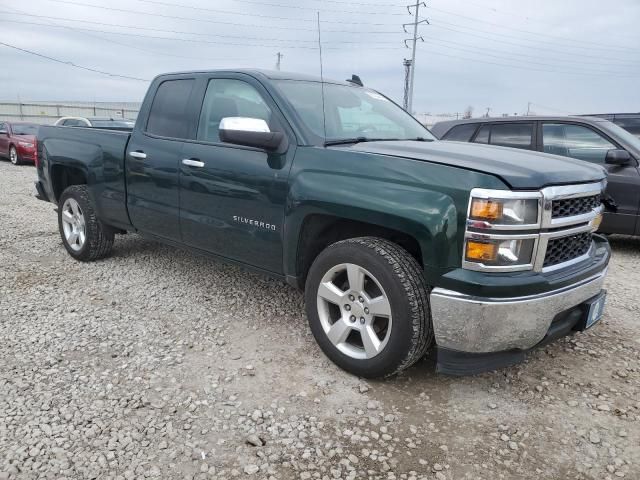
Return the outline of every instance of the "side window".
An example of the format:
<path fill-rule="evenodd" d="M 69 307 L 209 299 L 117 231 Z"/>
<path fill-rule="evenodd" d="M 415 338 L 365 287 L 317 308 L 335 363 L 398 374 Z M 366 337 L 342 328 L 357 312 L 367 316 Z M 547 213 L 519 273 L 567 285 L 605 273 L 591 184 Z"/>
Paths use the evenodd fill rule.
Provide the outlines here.
<path fill-rule="evenodd" d="M 186 138 L 188 133 L 189 118 L 187 113 L 188 101 L 194 85 L 194 79 L 181 79 L 179 80 L 168 80 L 160 84 L 157 90 L 151 107 L 147 124 L 146 131 L 151 134 L 165 137 L 180 138 Z"/>
<path fill-rule="evenodd" d="M 442 139 L 445 140 L 454 141 L 469 142 L 476 130 L 478 124 L 467 124 L 459 125 L 454 127 L 445 134 Z"/>
<path fill-rule="evenodd" d="M 614 118 L 613 122 L 634 135 L 640 138 L 640 117 L 635 118 L 631 117 L 625 118 L 626 117 L 619 118 Z"/>
<path fill-rule="evenodd" d="M 209 142 L 220 142 L 219 135 L 219 124 L 222 119 L 228 117 L 245 117 L 261 119 L 266 121 L 272 131 L 274 130 L 271 110 L 257 90 L 245 81 L 232 79 L 213 79 L 209 81 L 205 95 L 198 125 L 197 139 Z"/>
<path fill-rule="evenodd" d="M 493 145 L 505 146 L 515 148 L 531 148 L 533 133 L 533 123 L 502 123 L 502 124 L 493 124 L 491 131 L 490 143 Z"/>
<path fill-rule="evenodd" d="M 7 133 L 7 125 L 4 123 L 0 123 L 0 132 Z"/>
<path fill-rule="evenodd" d="M 544 152 L 570 157 L 595 163 L 604 163 L 607 151 L 617 147 L 597 133 L 589 128 L 583 126 L 567 124 L 557 124 L 545 123 L 542 128 Z"/>
<path fill-rule="evenodd" d="M 489 134 L 491 129 L 491 125 L 483 125 L 478 132 L 474 140 L 474 143 L 478 143 L 487 144 L 489 141 Z"/>

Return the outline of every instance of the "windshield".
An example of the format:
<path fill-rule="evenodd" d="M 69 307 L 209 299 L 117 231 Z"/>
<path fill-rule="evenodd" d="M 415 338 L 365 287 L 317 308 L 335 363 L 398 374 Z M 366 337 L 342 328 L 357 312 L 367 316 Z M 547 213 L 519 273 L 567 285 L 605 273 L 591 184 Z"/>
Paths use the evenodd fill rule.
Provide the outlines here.
<path fill-rule="evenodd" d="M 14 135 L 37 135 L 38 127 L 37 125 L 25 124 L 12 124 L 12 130 Z"/>
<path fill-rule="evenodd" d="M 634 154 L 640 154 L 640 138 L 639 138 L 628 131 L 612 122 L 603 122 L 603 125 L 606 125 L 606 129 L 612 133 L 622 141 L 628 144 L 635 150 Z"/>
<path fill-rule="evenodd" d="M 129 128 L 133 129 L 135 123 L 131 121 L 119 120 L 91 120 L 92 127 L 103 128 Z"/>
<path fill-rule="evenodd" d="M 290 102 L 302 121 L 315 136 L 315 143 L 322 144 L 328 142 L 360 138 L 374 140 L 396 140 L 417 139 L 434 140 L 433 135 L 415 119 L 387 98 L 373 90 L 362 87 L 324 83 L 324 110 L 326 118 L 323 122 L 323 108 L 321 83 L 312 81 L 280 80 L 275 82 L 283 96 Z M 324 132 L 326 126 L 326 139 Z"/>

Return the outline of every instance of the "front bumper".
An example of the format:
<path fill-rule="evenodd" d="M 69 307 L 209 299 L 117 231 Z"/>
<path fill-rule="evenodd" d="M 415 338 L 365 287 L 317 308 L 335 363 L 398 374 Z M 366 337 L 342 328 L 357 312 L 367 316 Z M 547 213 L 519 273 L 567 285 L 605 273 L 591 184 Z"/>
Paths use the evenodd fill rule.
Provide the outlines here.
<path fill-rule="evenodd" d="M 511 279 L 511 292 L 520 292 L 517 296 L 505 295 L 509 282 L 502 276 L 484 274 L 486 283 L 499 279 L 499 285 L 489 287 L 485 282 L 481 288 L 474 288 L 475 283 L 468 284 L 458 277 L 459 291 L 441 287 L 432 289 L 430 300 L 431 312 L 435 338 L 438 348 L 438 371 L 456 374 L 471 374 L 502 367 L 521 361 L 528 350 L 579 329 L 584 315 L 584 304 L 602 291 L 610 255 L 610 249 L 605 239 L 594 236 L 596 243 L 595 255 L 588 261 L 551 274 L 517 275 Z"/>
<path fill-rule="evenodd" d="M 502 298 L 491 298 L 475 297 L 435 287 L 431 294 L 431 310 L 436 342 L 439 348 L 444 348 L 461 352 L 476 353 L 499 352 L 513 349 L 526 350 L 538 344 L 548 332 L 555 317 L 559 314 L 579 305 L 592 298 L 602 291 L 606 272 L 606 268 L 599 273 L 574 285 L 546 293 L 522 297 Z"/>

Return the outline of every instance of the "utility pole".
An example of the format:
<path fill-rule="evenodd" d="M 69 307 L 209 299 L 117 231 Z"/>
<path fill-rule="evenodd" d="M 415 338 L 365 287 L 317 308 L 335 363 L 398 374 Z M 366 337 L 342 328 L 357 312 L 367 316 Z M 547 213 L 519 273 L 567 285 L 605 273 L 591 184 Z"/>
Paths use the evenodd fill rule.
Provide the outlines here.
<path fill-rule="evenodd" d="M 277 58 L 276 69 L 279 70 L 281 69 L 281 60 L 284 55 L 280 52 L 277 53 Z"/>
<path fill-rule="evenodd" d="M 403 108 L 409 112 L 409 94 L 410 76 L 412 61 L 408 59 L 404 59 L 403 64 L 405 68 L 404 92 Z"/>
<path fill-rule="evenodd" d="M 491 109 L 491 107 L 487 107 L 487 110 L 485 116 L 487 118 L 489 118 Z"/>
<path fill-rule="evenodd" d="M 532 102 L 528 102 L 527 111 L 526 116 L 529 116 L 530 114 L 530 109 Z"/>
<path fill-rule="evenodd" d="M 419 8 L 422 4 L 426 9 L 426 3 L 420 0 L 416 0 L 416 4 L 408 5 L 407 8 L 409 14 L 414 14 L 414 22 L 402 25 L 404 30 L 407 34 L 406 26 L 413 26 L 413 35 L 412 39 L 403 41 L 408 49 L 408 41 L 412 41 L 412 55 L 410 68 L 410 72 L 407 107 L 406 109 L 411 115 L 413 108 L 414 82 L 416 48 L 418 39 L 424 42 L 424 38 L 418 35 L 418 27 L 420 23 L 428 23 L 427 19 L 419 20 Z M 415 9 L 413 13 L 411 7 Z"/>

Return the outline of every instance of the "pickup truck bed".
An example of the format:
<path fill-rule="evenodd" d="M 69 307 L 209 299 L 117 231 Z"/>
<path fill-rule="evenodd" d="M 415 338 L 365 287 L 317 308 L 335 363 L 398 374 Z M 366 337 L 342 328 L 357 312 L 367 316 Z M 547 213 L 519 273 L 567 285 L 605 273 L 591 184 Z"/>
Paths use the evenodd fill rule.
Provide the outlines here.
<path fill-rule="evenodd" d="M 46 200 L 55 201 L 62 193 L 60 186 L 72 184 L 82 177 L 92 186 L 92 193 L 98 215 L 107 225 L 126 230 L 133 228 L 128 215 L 126 197 L 125 164 L 126 150 L 131 134 L 128 132 L 79 127 L 43 126 L 39 130 L 39 140 L 43 156 L 37 170 L 42 180 L 37 185 L 39 195 Z"/>

